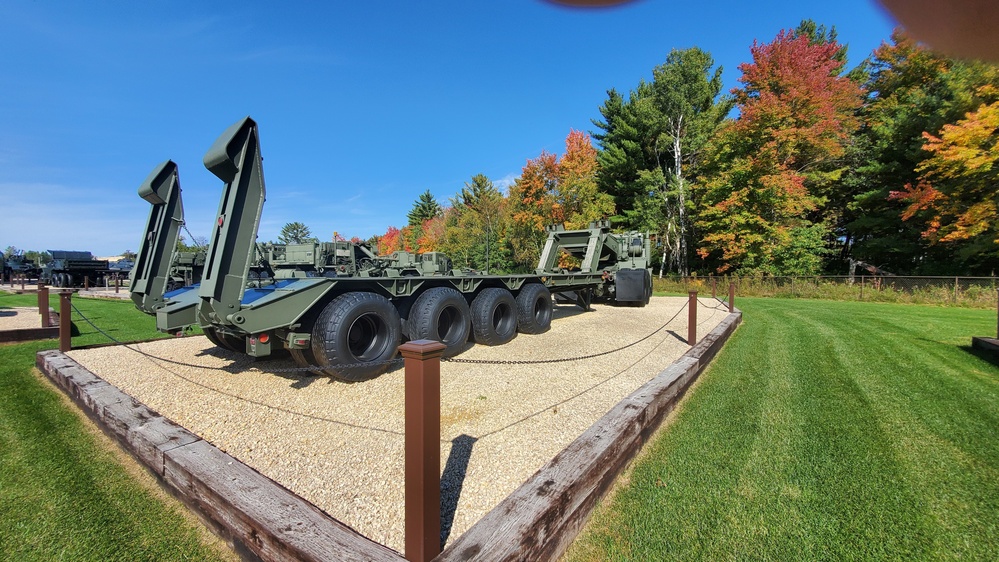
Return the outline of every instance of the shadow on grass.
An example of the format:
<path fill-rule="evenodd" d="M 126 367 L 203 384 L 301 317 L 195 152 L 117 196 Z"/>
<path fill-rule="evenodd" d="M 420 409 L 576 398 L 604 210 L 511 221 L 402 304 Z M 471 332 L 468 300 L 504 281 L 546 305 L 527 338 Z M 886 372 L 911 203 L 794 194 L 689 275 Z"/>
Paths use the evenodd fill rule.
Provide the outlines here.
<path fill-rule="evenodd" d="M 967 353 L 992 364 L 999 367 L 999 351 L 991 351 L 989 350 L 976 348 L 971 345 L 960 345 L 958 348 Z"/>

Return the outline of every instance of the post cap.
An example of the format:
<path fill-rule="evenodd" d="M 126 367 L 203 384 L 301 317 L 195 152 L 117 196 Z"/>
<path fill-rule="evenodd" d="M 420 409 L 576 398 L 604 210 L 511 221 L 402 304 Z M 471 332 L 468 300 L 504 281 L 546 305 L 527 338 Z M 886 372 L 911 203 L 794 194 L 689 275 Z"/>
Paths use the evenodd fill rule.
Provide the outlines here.
<path fill-rule="evenodd" d="M 400 346 L 399 349 L 404 358 L 428 358 L 441 355 L 447 346 L 438 341 L 422 339 L 424 340 L 416 340 L 408 342 Z"/>

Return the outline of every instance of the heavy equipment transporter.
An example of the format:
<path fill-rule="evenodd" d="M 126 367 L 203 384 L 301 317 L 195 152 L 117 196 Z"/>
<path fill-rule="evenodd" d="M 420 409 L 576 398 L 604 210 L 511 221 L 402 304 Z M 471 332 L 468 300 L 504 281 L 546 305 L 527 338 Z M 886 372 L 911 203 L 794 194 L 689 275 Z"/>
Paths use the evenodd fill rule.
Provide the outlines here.
<path fill-rule="evenodd" d="M 386 370 L 404 336 L 411 340 L 428 339 L 445 343 L 445 357 L 463 351 L 470 340 L 483 345 L 502 345 L 518 333 L 540 334 L 551 326 L 553 292 L 587 308 L 592 297 L 645 306 L 651 295 L 651 274 L 647 263 L 650 252 L 648 237 L 640 233 L 612 234 L 605 223 L 583 231 L 552 229 L 535 274 L 511 275 L 483 275 L 453 270 L 449 259 L 441 253 L 374 255 L 365 245 L 341 242 L 298 245 L 266 245 L 255 242 L 265 194 L 257 124 L 248 116 L 227 129 L 210 148 L 203 160 L 208 170 L 225 182 L 200 284 L 165 293 L 163 302 L 152 305 L 160 332 L 175 333 L 197 323 L 214 344 L 256 357 L 263 357 L 287 348 L 299 366 L 346 381 L 366 380 Z M 172 173 L 154 172 L 140 190 L 159 192 L 155 184 L 176 179 L 175 166 Z M 572 271 L 555 266 L 562 250 L 578 257 L 581 267 Z M 149 269 L 138 275 L 155 276 L 157 272 Z"/>
<path fill-rule="evenodd" d="M 63 288 L 81 287 L 85 285 L 85 281 L 97 285 L 102 284 L 105 276 L 109 273 L 109 261 L 96 259 L 90 252 L 81 251 L 47 250 L 53 259 L 42 267 L 41 280 L 53 286 Z"/>

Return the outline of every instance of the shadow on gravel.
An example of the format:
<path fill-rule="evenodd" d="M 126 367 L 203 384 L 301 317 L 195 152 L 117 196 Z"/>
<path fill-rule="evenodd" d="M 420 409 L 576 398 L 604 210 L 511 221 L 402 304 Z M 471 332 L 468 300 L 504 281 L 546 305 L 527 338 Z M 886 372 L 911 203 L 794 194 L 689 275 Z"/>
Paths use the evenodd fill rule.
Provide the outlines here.
<path fill-rule="evenodd" d="M 441 510 L 441 550 L 446 544 L 453 525 L 456 509 L 461 493 L 473 446 L 478 439 L 463 433 L 452 440 L 452 445 L 441 479 Z"/>
<path fill-rule="evenodd" d="M 590 311 L 585 311 L 576 305 L 570 304 L 560 304 L 553 307 L 553 314 L 552 312 L 553 321 L 560 319 L 568 318 L 587 313 Z"/>
<path fill-rule="evenodd" d="M 686 343 L 687 343 L 687 339 L 676 332 L 672 330 L 667 330 L 667 333 L 681 342 Z"/>

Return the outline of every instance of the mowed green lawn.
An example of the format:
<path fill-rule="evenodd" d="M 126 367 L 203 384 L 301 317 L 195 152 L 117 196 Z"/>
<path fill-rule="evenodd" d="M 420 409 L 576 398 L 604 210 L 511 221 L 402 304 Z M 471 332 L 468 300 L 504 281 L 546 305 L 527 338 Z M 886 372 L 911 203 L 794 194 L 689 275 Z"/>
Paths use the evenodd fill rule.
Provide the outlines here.
<path fill-rule="evenodd" d="M 738 299 L 745 321 L 681 408 L 675 421 L 657 436 L 615 497 L 600 509 L 588 533 L 576 542 L 570 560 L 616 560 L 999 559 L 999 446 L 995 433 L 999 419 L 999 368 L 969 351 L 971 335 L 994 335 L 996 320 L 994 311 L 903 305 L 776 299 Z M 135 480 L 118 456 L 89 431 L 58 393 L 31 374 L 35 351 L 57 346 L 52 342 L 0 346 L 0 560 L 213 560 L 232 555 L 204 541 L 204 536 L 176 504 Z M 114 337 L 124 341 L 157 336 L 151 320 L 126 303 L 78 299 L 80 310 Z M 76 346 L 108 341 L 77 317 Z M 33 306 L 34 296 L 0 295 L 0 306 Z"/>
<path fill-rule="evenodd" d="M 971 335 L 995 336 L 996 311 L 905 305 L 781 299 L 737 299 L 745 320 L 678 412 L 675 420 L 655 437 L 611 500 L 606 500 L 569 553 L 568 560 L 999 560 L 999 367 L 970 351 Z"/>
<path fill-rule="evenodd" d="M 182 506 L 157 489 L 150 475 L 128 471 L 119 454 L 107 439 L 87 429 L 87 425 L 55 389 L 32 374 L 36 351 L 59 347 L 56 340 L 0 345 L 0 560 L 21 561 L 71 560 L 76 561 L 121 561 L 220 560 L 235 559 L 234 554 L 197 525 Z M 73 299 L 79 310 L 114 338 L 124 341 L 157 337 L 154 319 L 139 313 L 129 301 L 119 302 Z M 79 334 L 73 338 L 74 345 L 108 343 L 105 337 L 74 315 Z M 11 295 L 0 292 L 0 307 L 36 306 L 35 295 Z M 51 299 L 52 306 L 58 308 L 58 298 Z"/>

